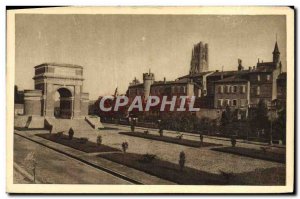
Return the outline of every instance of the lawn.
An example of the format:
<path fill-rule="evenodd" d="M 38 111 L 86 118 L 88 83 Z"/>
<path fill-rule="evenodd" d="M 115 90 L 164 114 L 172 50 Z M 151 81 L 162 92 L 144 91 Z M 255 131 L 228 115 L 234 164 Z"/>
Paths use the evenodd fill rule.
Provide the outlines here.
<path fill-rule="evenodd" d="M 197 170 L 192 168 L 187 167 L 180 171 L 179 165 L 156 158 L 151 161 L 147 160 L 144 155 L 132 153 L 124 153 L 126 154 L 118 153 L 113 153 L 109 154 L 101 154 L 97 156 L 107 159 L 114 162 L 128 166 L 133 168 L 167 180 L 174 182 L 178 184 L 195 185 L 221 185 L 226 183 L 226 180 L 220 175 Z"/>
<path fill-rule="evenodd" d="M 179 166 L 179 165 L 156 158 L 151 161 L 144 161 L 148 159 L 144 157 L 150 154 L 144 155 L 132 153 L 113 153 L 109 154 L 101 154 L 97 156 L 111 161 L 139 170 L 158 177 L 164 179 L 174 182 L 178 184 L 187 185 L 285 185 L 285 167 L 277 167 L 260 169 L 256 169 L 250 172 L 236 173 L 228 173 L 220 171 L 220 174 L 209 173 L 204 171 L 197 170 L 192 168 L 186 167 L 181 172 Z"/>
<path fill-rule="evenodd" d="M 94 142 L 89 141 L 83 142 L 82 139 L 76 137 L 72 137 L 74 138 L 70 140 L 68 136 L 67 135 L 63 135 L 59 136 L 56 134 L 35 134 L 38 136 L 57 143 L 76 149 L 87 153 L 102 152 L 116 152 L 121 150 L 108 146 L 102 144 L 99 146 Z"/>
<path fill-rule="evenodd" d="M 277 162 L 281 163 L 285 163 L 286 159 L 285 153 L 278 153 L 266 150 L 261 150 L 249 148 L 237 147 L 224 147 L 220 148 L 214 148 L 210 150 L 228 153 L 244 156 L 253 158 L 260 159 L 264 160 Z"/>
<path fill-rule="evenodd" d="M 192 147 L 202 147 L 217 146 L 221 146 L 221 144 L 217 144 L 205 142 L 201 143 L 200 141 L 191 140 L 183 139 L 179 139 L 175 137 L 161 136 L 159 135 L 147 134 L 139 132 L 119 132 L 119 134 L 120 134 L 137 137 L 154 140 L 160 141 L 164 142 L 177 144 Z"/>

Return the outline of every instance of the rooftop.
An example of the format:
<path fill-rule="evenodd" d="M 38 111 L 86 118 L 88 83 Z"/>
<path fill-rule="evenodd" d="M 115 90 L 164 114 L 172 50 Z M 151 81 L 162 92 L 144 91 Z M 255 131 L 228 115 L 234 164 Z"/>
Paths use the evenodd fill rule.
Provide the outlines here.
<path fill-rule="evenodd" d="M 227 78 L 225 78 L 221 80 L 217 81 L 218 83 L 229 82 L 246 82 L 249 80 L 245 79 L 244 79 L 240 77 L 237 75 L 236 76 L 232 76 Z"/>
<path fill-rule="evenodd" d="M 34 68 L 38 68 L 44 66 L 52 66 L 65 67 L 74 68 L 78 68 L 83 69 L 83 67 L 79 65 L 71 64 L 58 63 L 54 63 L 55 62 L 51 63 L 43 63 L 34 67 Z"/>

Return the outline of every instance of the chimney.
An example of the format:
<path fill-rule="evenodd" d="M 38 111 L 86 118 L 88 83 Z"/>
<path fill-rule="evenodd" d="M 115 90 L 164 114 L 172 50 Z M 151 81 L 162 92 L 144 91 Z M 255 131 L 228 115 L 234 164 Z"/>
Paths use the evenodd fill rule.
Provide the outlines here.
<path fill-rule="evenodd" d="M 166 83 L 166 77 L 164 77 L 164 83 Z"/>
<path fill-rule="evenodd" d="M 253 68 L 249 66 L 249 71 L 253 70 L 251 69 Z"/>

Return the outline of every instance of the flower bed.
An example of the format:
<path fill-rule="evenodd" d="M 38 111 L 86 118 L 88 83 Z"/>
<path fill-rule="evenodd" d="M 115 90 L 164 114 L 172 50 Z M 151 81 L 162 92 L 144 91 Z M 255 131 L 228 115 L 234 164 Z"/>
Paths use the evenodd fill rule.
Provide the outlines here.
<path fill-rule="evenodd" d="M 145 155 L 138 154 L 132 153 L 113 153 L 109 154 L 101 154 L 97 156 L 104 158 L 117 163 L 125 165 L 161 178 L 180 184 L 184 184 L 188 185 L 189 184 L 198 185 L 202 184 L 209 185 L 213 185 L 211 184 L 218 185 L 225 184 L 226 182 L 222 176 L 217 174 L 214 174 L 202 171 L 187 167 L 180 171 L 179 165 L 156 158 L 150 161 L 145 161 Z"/>
<path fill-rule="evenodd" d="M 214 148 L 211 150 L 222 152 L 234 154 L 248 157 L 265 160 L 270 161 L 278 162 L 281 163 L 285 163 L 286 159 L 285 153 L 276 153 L 271 151 L 265 150 L 261 150 L 249 148 L 237 147 L 223 147 L 221 148 Z"/>
<path fill-rule="evenodd" d="M 147 134 L 139 132 L 120 132 L 120 134 L 137 137 L 148 139 L 150 139 L 160 141 L 177 144 L 192 147 L 202 147 L 217 146 L 221 146 L 221 144 L 217 144 L 205 142 L 201 143 L 200 141 L 191 140 L 183 139 L 179 139 L 175 137 L 162 136 L 150 134 Z"/>
<path fill-rule="evenodd" d="M 62 135 L 58 136 L 57 134 L 37 134 L 37 136 L 41 137 L 54 142 L 73 148 L 87 153 L 102 152 L 107 152 L 122 151 L 119 149 L 117 149 L 103 144 L 99 146 L 95 143 L 82 138 L 72 137 L 74 138 L 70 140 L 68 136 L 66 135 Z"/>

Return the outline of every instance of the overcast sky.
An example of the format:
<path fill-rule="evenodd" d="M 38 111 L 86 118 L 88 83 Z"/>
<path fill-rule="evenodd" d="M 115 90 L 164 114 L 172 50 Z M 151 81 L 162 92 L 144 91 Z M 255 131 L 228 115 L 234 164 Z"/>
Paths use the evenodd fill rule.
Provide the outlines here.
<path fill-rule="evenodd" d="M 95 99 L 100 95 L 112 94 L 117 86 L 120 93 L 125 93 L 130 82 L 135 77 L 142 81 L 142 73 L 150 70 L 155 74 L 156 80 L 162 80 L 164 76 L 168 80 L 172 80 L 189 72 L 191 55 L 193 45 L 201 41 L 209 44 L 209 70 L 221 70 L 223 65 L 225 70 L 237 70 L 237 59 L 241 58 L 245 67 L 256 65 L 258 59 L 266 61 L 271 61 L 276 38 L 276 34 L 284 70 L 286 70 L 286 21 L 284 16 L 211 16 L 149 15 L 47 15 L 17 14 L 16 19 L 16 84 L 22 89 L 33 89 L 34 66 L 46 62 L 68 63 L 82 65 L 84 69 L 84 91 L 90 93 L 90 99 Z"/>

